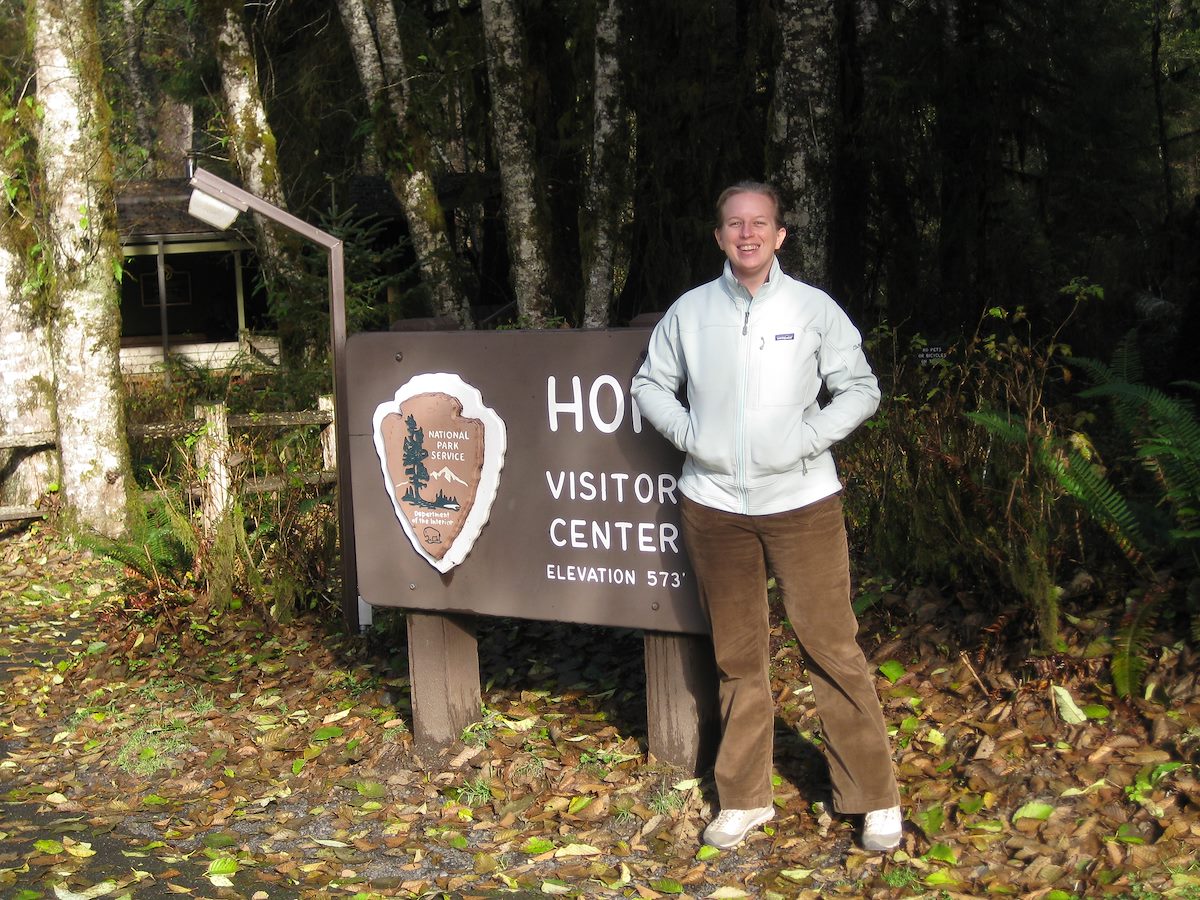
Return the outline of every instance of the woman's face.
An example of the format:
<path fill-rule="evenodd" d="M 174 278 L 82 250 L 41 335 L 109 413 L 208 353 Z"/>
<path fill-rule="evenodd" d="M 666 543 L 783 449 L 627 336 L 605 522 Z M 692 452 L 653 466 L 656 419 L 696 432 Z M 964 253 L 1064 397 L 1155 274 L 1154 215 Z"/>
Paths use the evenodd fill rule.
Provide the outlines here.
<path fill-rule="evenodd" d="M 787 231 L 779 224 L 775 204 L 770 196 L 751 192 L 732 194 L 725 202 L 720 224 L 714 233 L 717 242 L 730 262 L 734 275 L 743 283 L 756 288 L 764 282 L 770 270 L 775 252 L 781 247 Z"/>

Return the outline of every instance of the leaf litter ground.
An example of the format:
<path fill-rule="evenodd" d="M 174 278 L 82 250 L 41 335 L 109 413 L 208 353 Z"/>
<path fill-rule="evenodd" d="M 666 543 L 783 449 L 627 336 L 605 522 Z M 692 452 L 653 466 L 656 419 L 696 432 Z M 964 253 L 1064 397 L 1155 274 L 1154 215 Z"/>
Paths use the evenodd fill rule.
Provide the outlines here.
<path fill-rule="evenodd" d="M 906 818 L 903 844 L 889 855 L 856 850 L 853 822 L 832 813 L 815 714 L 799 650 L 785 623 L 775 621 L 773 684 L 777 698 L 776 819 L 735 851 L 701 850 L 698 837 L 713 808 L 712 784 L 662 766 L 647 755 L 641 638 L 632 632 L 503 620 L 480 624 L 484 710 L 462 741 L 433 758 L 419 759 L 411 742 L 402 618 L 367 640 L 332 635 L 314 620 L 266 627 L 247 609 L 209 618 L 184 603 L 141 612 L 116 568 L 42 529 L 12 532 L 0 542 L 0 893 L 4 897 L 463 897 L 513 896 L 745 897 L 1200 897 L 1200 782 L 1196 780 L 1200 703 L 1194 654 L 1183 647 L 1159 648 L 1148 679 L 1153 699 L 1119 703 L 1106 690 L 1101 664 L 1083 655 L 1007 660 L 1004 626 L 929 591 L 887 594 L 864 616 L 862 639 L 874 666 L 894 738 Z M 1080 643 L 1100 625 L 1077 622 Z"/>

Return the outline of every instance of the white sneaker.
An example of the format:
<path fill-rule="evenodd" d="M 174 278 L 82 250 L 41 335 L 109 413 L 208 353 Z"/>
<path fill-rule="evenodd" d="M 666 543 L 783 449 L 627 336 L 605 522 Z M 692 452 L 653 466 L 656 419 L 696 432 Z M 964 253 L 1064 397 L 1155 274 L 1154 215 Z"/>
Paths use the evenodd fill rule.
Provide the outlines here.
<path fill-rule="evenodd" d="M 775 817 L 773 807 L 744 809 L 723 809 L 718 815 L 706 828 L 703 834 L 703 843 L 722 849 L 730 849 L 740 844 L 750 831 Z"/>
<path fill-rule="evenodd" d="M 889 808 L 871 811 L 865 814 L 863 823 L 861 843 L 863 848 L 870 851 L 885 851 L 895 848 L 900 843 L 902 832 L 902 823 L 901 810 L 898 805 Z"/>

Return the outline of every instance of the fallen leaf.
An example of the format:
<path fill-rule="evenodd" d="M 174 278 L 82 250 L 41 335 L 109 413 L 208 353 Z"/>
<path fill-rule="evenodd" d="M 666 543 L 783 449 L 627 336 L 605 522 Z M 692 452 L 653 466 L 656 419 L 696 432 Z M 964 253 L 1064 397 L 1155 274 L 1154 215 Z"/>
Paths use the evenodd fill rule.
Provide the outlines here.
<path fill-rule="evenodd" d="M 1040 820 L 1047 820 L 1054 811 L 1054 807 L 1043 802 L 1036 801 L 1032 801 L 1023 805 L 1014 812 L 1011 820 L 1016 821 L 1025 818 Z"/>
<path fill-rule="evenodd" d="M 111 893 L 117 890 L 117 883 L 113 881 L 103 881 L 83 891 L 76 892 L 71 890 L 64 884 L 55 884 L 53 888 L 55 896 L 60 900 L 93 900 Z"/>
<path fill-rule="evenodd" d="M 1078 724 L 1087 721 L 1087 715 L 1077 705 L 1067 689 L 1059 685 L 1050 685 L 1059 717 L 1067 724 Z"/>
<path fill-rule="evenodd" d="M 538 855 L 549 852 L 554 849 L 554 844 L 547 839 L 539 837 L 530 837 L 521 847 L 521 852 L 532 855 Z"/>
<path fill-rule="evenodd" d="M 570 843 L 555 850 L 553 854 L 555 858 L 559 858 L 581 856 L 593 856 L 598 855 L 602 852 L 597 848 L 593 846 L 584 844 Z"/>

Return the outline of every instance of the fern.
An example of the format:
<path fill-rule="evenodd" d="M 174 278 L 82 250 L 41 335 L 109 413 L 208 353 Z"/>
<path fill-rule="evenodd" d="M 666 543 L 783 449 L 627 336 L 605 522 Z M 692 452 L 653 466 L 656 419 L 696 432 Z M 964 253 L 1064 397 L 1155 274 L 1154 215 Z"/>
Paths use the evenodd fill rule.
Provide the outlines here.
<path fill-rule="evenodd" d="M 1019 483 L 1028 482 L 1024 501 L 1014 502 L 1018 484 L 1013 485 L 1005 507 L 1006 538 L 1001 545 L 1005 569 L 1012 586 L 1029 604 L 1036 616 L 1039 634 L 1047 647 L 1055 647 L 1059 644 L 1058 627 L 1059 621 L 1058 594 L 1054 582 L 1054 555 L 1046 519 L 1050 501 L 1049 480 L 1044 478 L 1018 478 Z M 1017 456 L 1025 462 L 1026 470 L 1035 464 L 1047 469 L 1056 456 L 1049 451 L 1048 438 L 1036 432 L 1024 421 L 1005 414 L 984 410 L 966 413 L 968 418 L 1005 442 L 1019 449 Z"/>
<path fill-rule="evenodd" d="M 1023 423 L 1015 421 L 1009 416 L 986 410 L 966 413 L 967 418 L 982 426 L 991 433 L 1014 444 L 1024 443 L 1028 440 L 1029 434 L 1027 429 Z"/>
<path fill-rule="evenodd" d="M 1160 588 L 1155 588 L 1129 610 L 1115 636 L 1113 654 L 1110 665 L 1112 681 L 1119 696 L 1129 698 L 1139 689 L 1147 666 L 1146 651 L 1149 646 L 1160 603 L 1165 591 Z"/>
<path fill-rule="evenodd" d="M 1144 377 L 1144 369 L 1141 362 L 1140 354 L 1137 349 L 1136 331 L 1129 331 L 1121 340 L 1114 351 L 1111 368 L 1112 380 L 1128 383 L 1141 383 Z"/>
<path fill-rule="evenodd" d="M 197 545 L 194 528 L 174 498 L 163 497 L 134 515 L 129 537 L 121 540 L 111 539 L 95 533 L 83 533 L 79 535 L 80 543 L 98 553 L 117 562 L 161 593 L 164 583 L 176 588 L 185 584 L 195 562 Z"/>
<path fill-rule="evenodd" d="M 1134 437 L 1138 457 L 1154 475 L 1163 490 L 1163 498 L 1173 513 L 1177 528 L 1171 533 L 1174 539 L 1184 541 L 1190 539 L 1200 522 L 1200 426 L 1191 402 L 1171 397 L 1154 388 L 1143 385 L 1112 382 L 1083 391 L 1084 396 L 1107 397 L 1128 416 L 1136 416 L 1141 423 Z"/>
<path fill-rule="evenodd" d="M 1123 553 L 1133 561 L 1139 560 L 1145 551 L 1146 544 L 1140 522 L 1124 496 L 1107 478 L 1100 468 L 1064 442 L 1054 442 L 1051 437 L 1032 434 L 1025 424 L 991 411 L 967 413 L 969 418 L 996 436 L 1013 444 L 1028 444 L 1032 439 L 1034 456 L 1038 464 L 1053 477 L 1060 487 L 1080 503 L 1087 515 L 1099 523 L 1118 545 Z"/>
<path fill-rule="evenodd" d="M 1074 447 L 1057 454 L 1047 447 L 1043 447 L 1038 457 L 1040 462 L 1056 479 L 1060 486 L 1082 506 L 1087 515 L 1099 524 L 1129 559 L 1134 562 L 1140 561 L 1146 551 L 1147 545 L 1141 524 L 1126 498 L 1109 480 L 1099 467 L 1085 458 Z"/>

